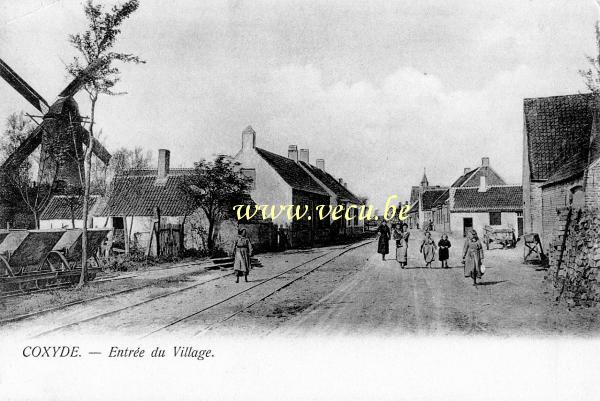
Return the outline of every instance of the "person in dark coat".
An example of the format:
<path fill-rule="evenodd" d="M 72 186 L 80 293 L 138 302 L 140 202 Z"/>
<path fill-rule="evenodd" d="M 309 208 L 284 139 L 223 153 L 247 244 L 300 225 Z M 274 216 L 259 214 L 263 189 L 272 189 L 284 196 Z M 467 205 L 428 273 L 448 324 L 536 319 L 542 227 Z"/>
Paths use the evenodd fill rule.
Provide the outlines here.
<path fill-rule="evenodd" d="M 389 243 L 391 236 L 391 232 L 388 226 L 386 221 L 382 221 L 377 231 L 378 235 L 378 253 L 382 254 L 382 260 L 385 260 L 385 256 L 389 253 Z"/>
<path fill-rule="evenodd" d="M 443 234 L 438 244 L 439 252 L 438 250 L 439 259 L 441 262 L 441 267 L 444 268 L 448 268 L 449 250 L 451 246 L 451 244 L 446 234 Z"/>

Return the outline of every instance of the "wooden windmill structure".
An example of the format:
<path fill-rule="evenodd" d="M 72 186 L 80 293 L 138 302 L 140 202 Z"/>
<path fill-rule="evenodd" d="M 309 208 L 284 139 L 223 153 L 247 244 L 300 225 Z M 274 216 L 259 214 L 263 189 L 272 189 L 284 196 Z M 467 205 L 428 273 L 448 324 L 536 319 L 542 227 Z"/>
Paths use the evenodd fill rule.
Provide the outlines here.
<path fill-rule="evenodd" d="M 10 156 L 4 162 L 0 167 L 0 171 L 3 175 L 21 165 L 37 147 L 41 145 L 38 179 L 39 183 L 49 183 L 53 180 L 72 187 L 81 187 L 83 167 L 83 144 L 89 145 L 89 134 L 83 125 L 83 120 L 79 113 L 78 105 L 73 97 L 85 84 L 87 80 L 101 65 L 101 60 L 91 64 L 78 76 L 58 95 L 58 99 L 50 105 L 26 82 L 9 67 L 5 62 L 0 59 L 0 76 L 42 114 L 42 121 Z M 104 164 L 108 164 L 111 155 L 98 141 L 94 141 L 92 151 Z"/>

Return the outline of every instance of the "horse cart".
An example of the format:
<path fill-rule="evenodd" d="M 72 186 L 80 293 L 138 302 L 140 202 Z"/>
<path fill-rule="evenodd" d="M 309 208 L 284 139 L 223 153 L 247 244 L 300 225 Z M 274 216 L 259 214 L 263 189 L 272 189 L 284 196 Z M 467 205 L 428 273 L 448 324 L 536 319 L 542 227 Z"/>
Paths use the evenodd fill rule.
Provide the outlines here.
<path fill-rule="evenodd" d="M 484 226 L 484 242 L 486 246 L 486 249 L 490 250 L 490 245 L 495 244 L 500 245 L 503 249 L 508 248 L 514 248 L 516 245 L 516 237 L 513 228 L 500 227 Z"/>
<path fill-rule="evenodd" d="M 81 244 L 82 230 L 12 230 L 0 233 L 0 291 L 4 292 L 34 290 L 49 287 L 76 283 L 81 273 Z M 106 236 L 108 230 L 90 230 L 88 234 L 88 255 L 93 256 Z M 90 267 L 89 279 L 93 279 L 99 267 L 98 263 L 96 267 Z M 79 243 L 79 252 L 75 249 Z"/>

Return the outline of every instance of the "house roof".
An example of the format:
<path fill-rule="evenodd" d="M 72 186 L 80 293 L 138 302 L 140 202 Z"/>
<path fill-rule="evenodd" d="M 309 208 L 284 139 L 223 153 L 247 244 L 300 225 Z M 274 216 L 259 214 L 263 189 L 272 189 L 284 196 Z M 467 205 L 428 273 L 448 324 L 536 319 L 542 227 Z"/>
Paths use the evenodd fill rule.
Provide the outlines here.
<path fill-rule="evenodd" d="M 486 178 L 487 185 L 506 185 L 506 183 L 495 171 L 492 167 L 488 166 L 480 166 L 476 168 L 461 176 L 450 186 L 455 187 L 468 187 L 479 186 L 480 176 L 485 176 Z"/>
<path fill-rule="evenodd" d="M 327 195 L 326 190 L 319 185 L 304 169 L 293 160 L 283 156 L 278 155 L 260 148 L 255 148 L 257 152 L 281 177 L 284 181 L 294 189 L 321 194 Z"/>
<path fill-rule="evenodd" d="M 69 220 L 72 218 L 80 221 L 83 217 L 83 203 L 81 198 L 70 197 L 65 195 L 54 195 L 51 199 L 46 207 L 40 215 L 40 220 Z M 89 199 L 89 210 L 91 211 L 90 215 L 92 215 L 100 197 L 92 194 Z"/>
<path fill-rule="evenodd" d="M 152 176 L 156 177 L 158 173 L 158 169 L 126 169 L 119 174 L 119 176 Z M 181 175 L 188 174 L 194 171 L 194 168 L 170 168 L 168 175 Z"/>
<path fill-rule="evenodd" d="M 418 201 L 419 199 L 419 192 L 421 188 L 420 186 L 413 186 L 411 189 L 410 203 L 413 204 L 413 203 Z M 428 187 L 424 187 L 424 192 L 431 191 L 443 191 L 447 189 L 447 187 L 435 186 L 426 186 Z M 439 196 L 442 193 L 438 193 Z"/>
<path fill-rule="evenodd" d="M 432 208 L 435 208 L 444 204 L 449 198 L 449 189 L 443 191 L 432 204 Z"/>
<path fill-rule="evenodd" d="M 545 180 L 551 177 L 559 167 L 579 152 L 582 148 L 587 146 L 590 138 L 593 117 L 592 94 L 578 94 L 574 95 L 524 99 L 524 109 L 525 131 L 528 150 L 528 155 L 531 180 Z"/>
<path fill-rule="evenodd" d="M 422 208 L 424 210 L 428 210 L 432 209 L 436 200 L 446 192 L 447 188 L 441 188 L 439 189 L 435 189 L 425 190 L 422 195 L 422 203 L 423 201 Z"/>
<path fill-rule="evenodd" d="M 155 175 L 145 176 L 118 176 L 114 178 L 110 193 L 105 199 L 105 204 L 96 211 L 95 216 L 151 216 L 155 214 L 155 208 L 158 207 L 162 216 L 181 216 L 189 213 L 192 207 L 192 203 L 180 187 L 184 177 L 183 175 L 169 175 L 164 181 L 159 181 Z"/>
<path fill-rule="evenodd" d="M 336 194 L 336 196 L 343 200 L 348 201 L 354 204 L 359 204 L 362 202 L 356 196 L 337 180 L 327 172 L 305 162 L 300 162 L 303 166 L 307 168 L 314 176 Z"/>
<path fill-rule="evenodd" d="M 541 187 L 546 187 L 550 186 L 581 177 L 583 174 L 588 162 L 588 152 L 586 147 L 581 150 L 580 152 L 573 156 L 566 162 L 556 169 L 555 171 Z"/>
<path fill-rule="evenodd" d="M 454 197 L 454 201 L 451 212 L 466 211 L 478 211 L 482 212 L 491 211 L 523 211 L 523 203 L 522 186 L 518 185 L 506 185 L 504 186 L 489 186 L 486 192 L 479 192 L 478 187 L 463 187 L 455 189 Z"/>

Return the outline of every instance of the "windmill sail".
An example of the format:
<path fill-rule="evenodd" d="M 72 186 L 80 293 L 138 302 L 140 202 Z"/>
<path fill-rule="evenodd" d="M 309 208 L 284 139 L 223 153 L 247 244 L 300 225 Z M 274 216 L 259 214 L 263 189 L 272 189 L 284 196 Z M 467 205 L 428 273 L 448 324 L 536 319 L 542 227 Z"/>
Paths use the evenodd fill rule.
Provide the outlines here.
<path fill-rule="evenodd" d="M 39 111 L 45 114 L 48 111 L 49 107 L 46 101 L 28 84 L 17 74 L 2 60 L 0 58 L 0 76 Z"/>

